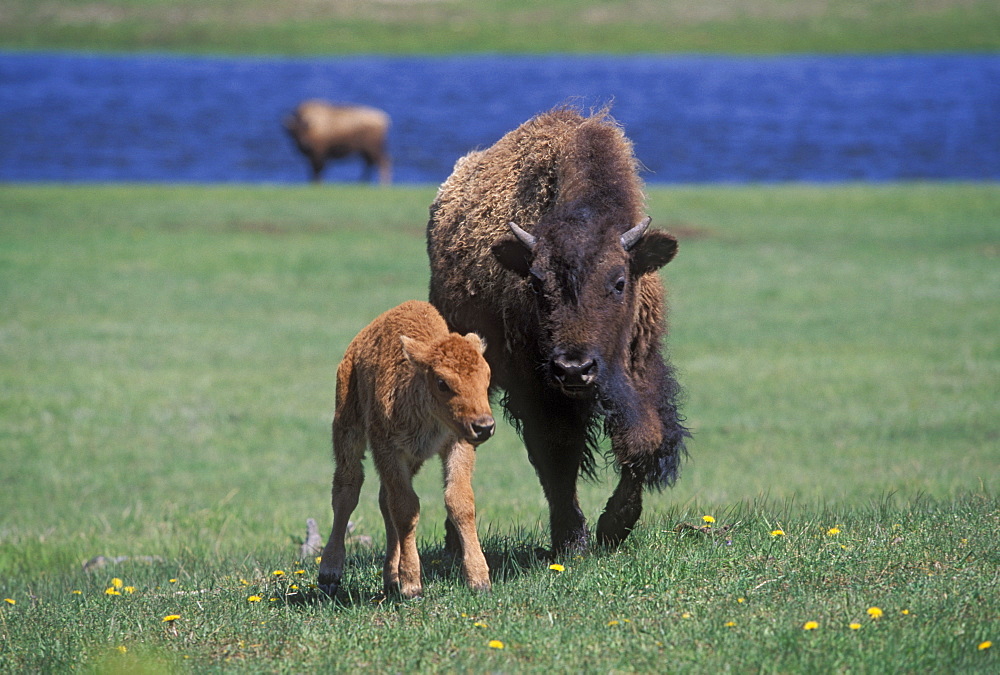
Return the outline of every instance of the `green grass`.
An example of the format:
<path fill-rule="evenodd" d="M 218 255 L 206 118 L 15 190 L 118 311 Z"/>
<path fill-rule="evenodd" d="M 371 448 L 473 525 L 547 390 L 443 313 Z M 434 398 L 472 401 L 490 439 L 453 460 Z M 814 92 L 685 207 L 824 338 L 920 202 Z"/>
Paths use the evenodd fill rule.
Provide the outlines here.
<path fill-rule="evenodd" d="M 6 0 L 0 8 L 0 47 L 24 49 L 64 49 L 296 54 L 515 52 L 519 53 L 580 52 L 717 52 L 724 53 L 978 51 L 1000 49 L 1000 8 L 994 0 L 828 0 L 755 0 L 737 3 L 730 0 L 545 0 L 442 0 L 349 2 L 345 0 L 158 0 Z"/>
<path fill-rule="evenodd" d="M 650 188 L 649 209 L 655 224 L 681 234 L 681 253 L 664 271 L 672 304 L 670 350 L 687 392 L 686 412 L 696 434 L 677 488 L 649 496 L 641 526 L 621 551 L 564 559 L 565 571 L 553 571 L 534 549 L 548 546 L 545 503 L 521 445 L 508 427 L 479 450 L 476 483 L 480 528 L 496 582 L 491 596 L 471 596 L 441 550 L 444 514 L 436 465 L 419 475 L 427 597 L 419 602 L 378 602 L 382 532 L 373 470 L 354 520 L 375 546 L 353 545 L 341 604 L 314 601 L 315 561 L 297 559 L 307 516 L 329 527 L 330 431 L 335 366 L 350 339 L 371 317 L 405 299 L 426 297 L 427 269 L 423 232 L 433 187 L 0 186 L 0 671 L 197 671 L 546 671 L 996 672 L 997 650 L 976 648 L 1000 635 L 1000 602 L 995 591 L 1000 549 L 1000 342 L 1000 186 L 989 184 Z M 582 507 L 593 520 L 610 492 L 610 476 L 582 487 Z M 131 559 L 85 573 L 80 565 L 96 555 Z M 717 518 L 711 533 L 677 525 L 701 526 L 704 513 Z M 123 580 L 122 596 L 106 595 L 114 577 Z M 874 605 L 885 611 L 876 621 L 865 614 Z"/>

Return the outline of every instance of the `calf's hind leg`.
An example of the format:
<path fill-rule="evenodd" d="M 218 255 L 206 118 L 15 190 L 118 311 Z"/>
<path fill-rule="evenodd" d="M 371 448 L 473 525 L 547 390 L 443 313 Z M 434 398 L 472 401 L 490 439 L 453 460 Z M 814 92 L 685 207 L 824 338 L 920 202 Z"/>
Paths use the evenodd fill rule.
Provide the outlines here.
<path fill-rule="evenodd" d="M 330 597 L 335 597 L 341 581 L 346 553 L 345 539 L 350 517 L 357 505 L 364 478 L 362 460 L 364 448 L 364 440 L 352 429 L 345 429 L 344 425 L 335 420 L 333 429 L 336 466 L 333 479 L 332 496 L 332 505 L 334 513 L 333 527 L 327 544 L 323 551 L 319 572 L 318 585 Z"/>
<path fill-rule="evenodd" d="M 468 587 L 478 591 L 489 591 L 491 587 L 488 568 L 477 533 L 475 503 L 471 480 L 475 462 L 475 450 L 471 445 L 463 441 L 457 441 L 442 453 L 445 488 L 445 503 L 448 514 L 448 520 L 461 548 L 463 570 Z"/>

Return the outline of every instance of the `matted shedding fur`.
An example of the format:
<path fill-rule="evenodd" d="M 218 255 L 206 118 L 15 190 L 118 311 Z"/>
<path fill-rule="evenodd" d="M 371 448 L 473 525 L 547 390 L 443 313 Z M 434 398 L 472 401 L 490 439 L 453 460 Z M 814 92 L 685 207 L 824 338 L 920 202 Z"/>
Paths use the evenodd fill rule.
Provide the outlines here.
<path fill-rule="evenodd" d="M 503 407 L 522 435 L 551 505 L 554 547 L 566 548 L 586 537 L 572 485 L 578 471 L 592 475 L 601 436 L 609 435 L 621 481 L 597 529 L 603 540 L 620 542 L 641 512 L 641 486 L 664 487 L 675 480 L 687 433 L 677 408 L 680 389 L 660 351 L 666 328 L 664 294 L 657 270 L 676 253 L 676 239 L 665 233 L 638 228 L 634 242 L 626 245 L 621 236 L 644 221 L 645 199 L 632 144 L 605 108 L 588 117 L 571 108 L 558 108 L 530 119 L 486 149 L 474 151 L 459 159 L 431 205 L 427 235 L 431 272 L 430 299 L 455 331 L 475 330 L 487 339 L 493 389 L 504 389 Z M 599 365 L 590 396 L 553 385 L 553 374 L 563 358 Z M 510 227 L 511 222 L 528 234 L 525 239 Z M 629 512 L 613 524 L 615 510 Z M 552 463 L 565 462 L 564 476 Z"/>

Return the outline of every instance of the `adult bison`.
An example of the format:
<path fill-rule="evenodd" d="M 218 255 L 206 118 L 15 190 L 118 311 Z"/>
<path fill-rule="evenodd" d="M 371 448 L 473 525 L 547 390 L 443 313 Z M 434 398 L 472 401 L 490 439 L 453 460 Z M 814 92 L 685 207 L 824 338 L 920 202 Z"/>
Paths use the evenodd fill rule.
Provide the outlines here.
<path fill-rule="evenodd" d="M 387 185 L 391 180 L 391 161 L 386 149 L 386 142 L 390 119 L 386 113 L 376 108 L 356 105 L 337 105 L 317 100 L 302 102 L 284 121 L 284 126 L 300 150 L 310 162 L 313 182 L 320 182 L 322 171 L 328 159 L 338 159 L 356 153 L 360 154 L 365 162 L 365 172 L 363 176 L 370 179 L 373 167 L 378 169 L 380 182 Z"/>
<path fill-rule="evenodd" d="M 486 150 L 473 152 L 460 159 L 431 206 L 427 235 L 431 269 L 430 298 L 454 331 L 480 333 L 488 345 L 485 356 L 492 369 L 491 389 L 504 389 L 503 407 L 521 434 L 549 504 L 552 545 L 556 553 L 588 546 L 587 524 L 578 503 L 576 484 L 580 472 L 593 477 L 600 438 L 608 435 L 620 479 L 597 524 L 597 541 L 616 546 L 630 533 L 641 513 L 643 487 L 661 488 L 674 482 L 687 433 L 678 410 L 679 387 L 660 350 L 665 328 L 664 292 L 657 271 L 675 256 L 678 241 L 666 232 L 650 230 L 632 145 L 606 110 L 586 118 L 573 109 L 555 109 L 529 120 Z M 455 547 L 456 536 L 450 532 L 449 548 Z"/>

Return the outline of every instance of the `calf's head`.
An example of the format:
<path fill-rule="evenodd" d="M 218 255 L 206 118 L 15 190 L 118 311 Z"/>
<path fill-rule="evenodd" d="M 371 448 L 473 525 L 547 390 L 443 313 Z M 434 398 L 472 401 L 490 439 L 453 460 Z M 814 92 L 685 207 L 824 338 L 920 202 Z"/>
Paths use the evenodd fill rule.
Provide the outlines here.
<path fill-rule="evenodd" d="M 541 222 L 532 229 L 538 234 L 531 234 L 514 223 L 509 224 L 511 233 L 493 245 L 493 253 L 502 266 L 526 279 L 539 327 L 539 348 L 548 382 L 570 397 L 589 397 L 607 375 L 621 365 L 626 356 L 633 329 L 637 279 L 667 264 L 676 254 L 677 240 L 663 231 L 648 231 L 651 218 L 647 217 L 632 227 L 619 223 L 593 223 L 584 219 L 567 223 Z"/>
<path fill-rule="evenodd" d="M 431 408 L 428 412 L 468 443 L 477 445 L 489 439 L 495 430 L 495 421 L 492 415 L 488 395 L 490 369 L 483 355 L 485 344 L 479 336 L 473 333 L 463 336 L 453 333 L 435 342 L 424 342 L 401 335 L 404 354 L 415 370 L 427 392 Z"/>

